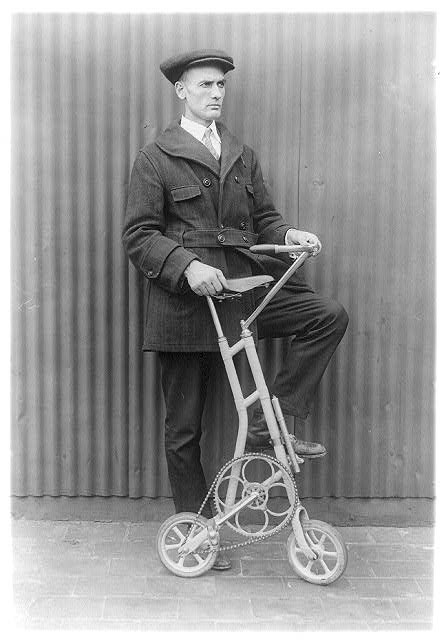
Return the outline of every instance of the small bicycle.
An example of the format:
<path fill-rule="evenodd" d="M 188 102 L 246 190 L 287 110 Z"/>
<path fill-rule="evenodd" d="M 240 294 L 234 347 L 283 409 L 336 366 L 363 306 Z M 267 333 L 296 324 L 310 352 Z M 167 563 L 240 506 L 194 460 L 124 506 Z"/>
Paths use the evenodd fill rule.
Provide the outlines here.
<path fill-rule="evenodd" d="M 278 533 L 291 524 L 292 530 L 286 542 L 288 559 L 295 573 L 310 583 L 327 585 L 338 579 L 346 568 L 348 556 L 346 546 L 339 532 L 332 526 L 322 521 L 310 519 L 300 500 L 294 474 L 300 473 L 300 466 L 305 460 L 305 456 L 299 457 L 295 452 L 278 399 L 270 396 L 261 367 L 250 326 L 278 291 L 316 248 L 312 246 L 270 245 L 255 245 L 250 248 L 255 253 L 289 253 L 293 259 L 292 264 L 248 318 L 241 321 L 241 338 L 231 347 L 223 333 L 213 299 L 207 295 L 207 301 L 217 333 L 220 350 L 237 409 L 239 422 L 234 458 L 224 464 L 215 477 L 198 513 L 177 513 L 162 523 L 157 536 L 157 548 L 162 563 L 175 575 L 183 577 L 197 577 L 211 569 L 219 548 L 227 550 L 264 540 Z M 248 428 L 248 407 L 260 401 L 273 444 L 274 456 L 258 453 L 244 453 Z M 228 289 L 213 297 L 219 300 L 235 297 L 260 286 L 269 287 L 273 280 L 272 276 L 253 276 L 228 280 Z M 255 385 L 255 391 L 244 397 L 233 359 L 241 350 L 245 351 Z M 220 531 L 224 525 L 241 536 L 244 541 L 220 547 Z M 200 515 L 208 500 L 213 498 L 216 515 L 209 520 Z"/>

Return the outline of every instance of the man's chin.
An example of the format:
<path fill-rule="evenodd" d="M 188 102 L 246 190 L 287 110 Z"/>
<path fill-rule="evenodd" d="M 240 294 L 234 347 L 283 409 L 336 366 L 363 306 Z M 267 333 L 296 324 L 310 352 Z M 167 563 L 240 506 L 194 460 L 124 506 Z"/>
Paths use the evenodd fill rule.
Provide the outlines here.
<path fill-rule="evenodd" d="M 219 108 L 209 108 L 207 114 L 208 118 L 213 120 L 219 118 L 221 115 L 221 111 L 223 111 Z"/>

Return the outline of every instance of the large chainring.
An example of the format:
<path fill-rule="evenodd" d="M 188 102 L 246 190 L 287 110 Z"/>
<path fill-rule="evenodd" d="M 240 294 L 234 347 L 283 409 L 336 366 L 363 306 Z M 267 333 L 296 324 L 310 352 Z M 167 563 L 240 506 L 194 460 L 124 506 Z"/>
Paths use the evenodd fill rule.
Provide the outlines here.
<path fill-rule="evenodd" d="M 299 498 L 295 479 L 291 472 L 284 464 L 274 457 L 263 454 L 253 454 L 249 453 L 229 461 L 220 471 L 214 482 L 214 502 L 217 513 L 222 517 L 241 501 L 251 495 L 255 495 L 254 500 L 225 522 L 231 529 L 241 535 L 245 536 L 247 540 L 245 544 L 266 538 L 274 535 L 287 526 L 293 517 L 299 502 Z M 226 498 L 230 492 L 230 505 L 226 507 Z M 242 544 L 237 544 L 225 547 L 229 549 Z"/>

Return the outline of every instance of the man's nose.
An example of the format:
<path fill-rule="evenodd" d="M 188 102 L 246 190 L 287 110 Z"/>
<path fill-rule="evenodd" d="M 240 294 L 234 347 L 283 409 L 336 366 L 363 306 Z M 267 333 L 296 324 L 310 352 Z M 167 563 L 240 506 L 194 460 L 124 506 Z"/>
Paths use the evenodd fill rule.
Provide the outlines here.
<path fill-rule="evenodd" d="M 215 99 L 221 99 L 221 98 L 223 95 L 223 91 L 218 85 L 214 85 L 212 88 L 212 97 Z"/>

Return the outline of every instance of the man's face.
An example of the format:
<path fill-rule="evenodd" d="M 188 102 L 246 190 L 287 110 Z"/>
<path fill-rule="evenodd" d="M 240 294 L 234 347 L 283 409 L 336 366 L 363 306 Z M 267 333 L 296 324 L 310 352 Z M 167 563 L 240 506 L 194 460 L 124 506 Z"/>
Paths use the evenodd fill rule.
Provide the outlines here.
<path fill-rule="evenodd" d="M 224 72 L 218 67 L 208 66 L 194 66 L 187 70 L 179 81 L 175 83 L 175 87 L 178 97 L 185 101 L 185 116 L 190 119 L 207 127 L 213 120 L 218 119 L 221 115 L 222 106 L 225 93 L 225 85 Z"/>

